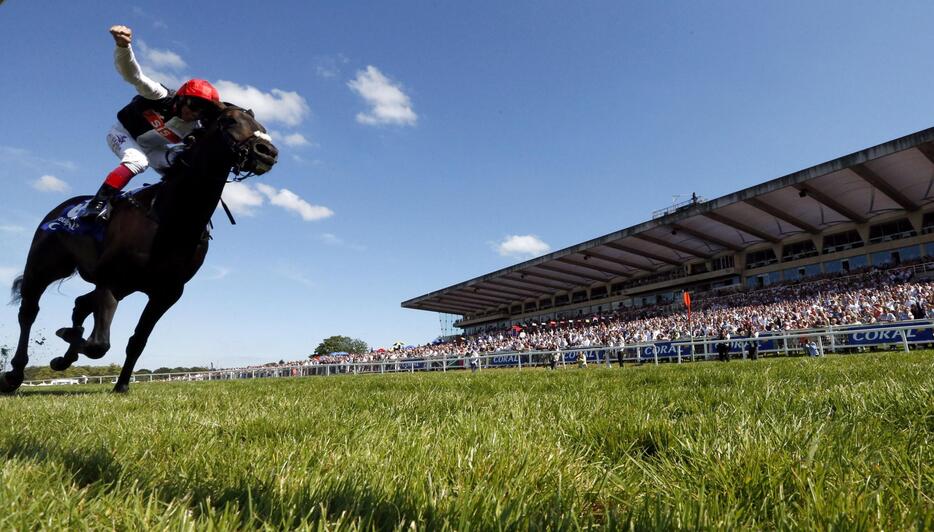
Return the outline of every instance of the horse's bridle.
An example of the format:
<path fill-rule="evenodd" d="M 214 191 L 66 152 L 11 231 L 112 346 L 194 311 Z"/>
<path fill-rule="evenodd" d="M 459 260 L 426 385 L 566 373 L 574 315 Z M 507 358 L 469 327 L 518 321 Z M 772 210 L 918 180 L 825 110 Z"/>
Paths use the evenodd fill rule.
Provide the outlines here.
<path fill-rule="evenodd" d="M 264 141 L 271 144 L 271 137 L 266 133 L 256 130 L 248 137 L 238 141 L 226 128 L 221 128 L 221 133 L 226 146 L 235 159 L 231 171 L 233 175 L 231 181 L 238 182 L 254 175 L 260 175 L 268 172 L 277 161 L 276 155 L 269 151 L 268 146 L 260 141 Z M 234 108 L 243 112 L 248 112 L 252 117 L 252 112 Z"/>

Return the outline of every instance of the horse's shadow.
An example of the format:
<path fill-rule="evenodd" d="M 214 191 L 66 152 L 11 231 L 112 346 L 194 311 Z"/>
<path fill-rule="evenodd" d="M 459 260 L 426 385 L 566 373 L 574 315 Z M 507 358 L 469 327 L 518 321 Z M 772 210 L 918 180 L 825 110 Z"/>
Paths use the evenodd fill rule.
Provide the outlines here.
<path fill-rule="evenodd" d="M 106 394 L 110 392 L 109 388 L 105 387 L 95 390 L 75 390 L 53 389 L 37 389 L 28 387 L 20 389 L 16 394 L 0 394 L 0 398 L 22 396 L 72 396 L 76 397 L 80 396 Z"/>
<path fill-rule="evenodd" d="M 196 517 L 207 506 L 220 509 L 234 505 L 239 508 L 241 525 L 245 528 L 255 528 L 259 525 L 274 523 L 287 528 L 296 528 L 314 521 L 363 518 L 379 529 L 395 528 L 400 522 L 406 522 L 422 514 L 421 518 L 438 525 L 453 517 L 431 512 L 427 516 L 402 493 L 381 494 L 367 487 L 343 483 L 331 485 L 316 493 L 303 492 L 284 495 L 277 489 L 275 480 L 245 479 L 229 484 L 208 481 L 192 484 L 192 480 L 150 479 L 138 467 L 126 466 L 105 446 L 77 449 L 62 448 L 40 440 L 20 438 L 5 442 L 0 439 L 0 457 L 6 461 L 17 460 L 60 463 L 70 473 L 72 481 L 79 488 L 93 494 L 111 494 L 131 478 L 144 496 L 152 495 L 167 504 L 176 504 L 187 497 L 190 510 Z"/>

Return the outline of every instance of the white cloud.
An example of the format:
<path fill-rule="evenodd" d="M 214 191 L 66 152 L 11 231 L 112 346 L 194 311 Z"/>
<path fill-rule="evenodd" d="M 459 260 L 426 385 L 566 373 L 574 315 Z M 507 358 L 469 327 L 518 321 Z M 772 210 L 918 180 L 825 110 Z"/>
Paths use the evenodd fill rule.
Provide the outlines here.
<path fill-rule="evenodd" d="M 304 98 L 296 92 L 285 91 L 278 89 L 273 89 L 269 92 L 264 92 L 250 85 L 243 86 L 231 81 L 219 80 L 215 84 L 223 100 L 254 111 L 258 120 L 262 122 L 276 122 L 294 127 L 300 124 L 310 112 L 309 106 Z"/>
<path fill-rule="evenodd" d="M 231 182 L 226 185 L 223 191 L 222 198 L 233 213 L 248 216 L 254 215 L 254 208 L 260 207 L 263 203 L 263 199 L 262 195 L 248 185 L 240 182 Z"/>
<path fill-rule="evenodd" d="M 0 225 L 0 232 L 11 233 L 21 233 L 25 231 L 25 227 L 17 225 L 8 224 L 4 225 Z"/>
<path fill-rule="evenodd" d="M 137 16 L 143 18 L 153 21 L 152 22 L 153 27 L 159 29 L 167 29 L 168 27 L 163 20 L 157 18 L 153 16 L 139 7 L 134 6 L 132 9 L 132 13 Z"/>
<path fill-rule="evenodd" d="M 134 48 L 138 48 L 140 66 L 145 75 L 170 88 L 177 88 L 188 79 L 182 71 L 187 67 L 187 63 L 176 53 L 170 50 L 157 49 L 149 47 L 144 41 L 137 39 L 134 43 Z"/>
<path fill-rule="evenodd" d="M 70 191 L 70 187 L 67 183 L 56 177 L 51 175 L 43 175 L 33 182 L 32 186 L 36 189 L 43 192 L 55 192 L 62 193 Z"/>
<path fill-rule="evenodd" d="M 308 140 L 300 133 L 291 133 L 293 134 L 286 135 L 283 139 L 284 143 L 289 146 L 294 147 L 302 146 L 310 144 Z"/>
<path fill-rule="evenodd" d="M 342 239 L 331 233 L 324 233 L 320 235 L 321 240 L 327 244 L 331 245 L 335 245 L 339 246 L 344 244 L 344 241 Z"/>
<path fill-rule="evenodd" d="M 495 247 L 501 256 L 524 257 L 530 258 L 541 255 L 547 252 L 551 249 L 549 245 L 534 235 L 509 235 Z"/>
<path fill-rule="evenodd" d="M 342 66 L 349 62 L 348 58 L 342 54 L 338 54 L 335 56 L 324 56 L 316 58 L 316 73 L 320 78 L 331 79 L 340 75 Z"/>
<path fill-rule="evenodd" d="M 355 92 L 361 96 L 371 108 L 368 113 L 358 113 L 356 117 L 358 122 L 369 125 L 391 124 L 396 125 L 414 125 L 417 120 L 417 116 L 413 109 L 409 98 L 402 90 L 399 85 L 394 83 L 380 72 L 376 67 L 370 65 L 363 71 L 358 71 L 356 78 L 348 82 L 348 86 Z"/>
<path fill-rule="evenodd" d="M 264 184 L 259 184 L 255 187 L 269 199 L 270 203 L 296 213 L 300 215 L 305 221 L 315 221 L 333 216 L 334 212 L 330 209 L 324 206 L 312 205 L 288 189 L 282 189 L 278 190 L 271 186 Z"/>
<path fill-rule="evenodd" d="M 12 286 L 12 282 L 19 273 L 20 269 L 12 267 L 0 267 L 0 287 L 4 287 L 8 288 Z"/>
<path fill-rule="evenodd" d="M 157 69 L 166 68 L 177 71 L 185 69 L 188 65 L 178 54 L 170 50 L 157 49 L 150 47 L 142 40 L 137 41 L 142 57 L 140 58 Z"/>
<path fill-rule="evenodd" d="M 274 273 L 280 276 L 309 288 L 315 288 L 315 283 L 307 277 L 303 271 L 292 264 L 280 262 L 273 270 Z"/>
<path fill-rule="evenodd" d="M 330 246 L 347 248 L 356 251 L 364 251 L 365 247 L 358 244 L 350 243 L 347 242 L 343 239 L 331 233 L 323 233 L 318 237 L 321 241 Z"/>
<path fill-rule="evenodd" d="M 267 133 L 272 137 L 273 141 L 276 145 L 284 144 L 293 147 L 307 146 L 312 144 L 305 136 L 300 133 L 295 132 L 291 133 L 287 133 L 273 129 L 267 129 Z"/>
<path fill-rule="evenodd" d="M 59 161 L 45 158 L 33 155 L 29 150 L 8 146 L 0 145 L 0 163 L 9 163 L 21 165 L 28 168 L 39 171 L 48 171 L 48 166 L 54 166 L 65 170 L 72 171 L 78 168 L 74 162 L 68 161 Z"/>
<path fill-rule="evenodd" d="M 213 266 L 209 267 L 213 270 L 211 273 L 205 273 L 200 276 L 201 280 L 211 281 L 220 280 L 224 278 L 232 271 L 230 268 L 219 266 Z"/>

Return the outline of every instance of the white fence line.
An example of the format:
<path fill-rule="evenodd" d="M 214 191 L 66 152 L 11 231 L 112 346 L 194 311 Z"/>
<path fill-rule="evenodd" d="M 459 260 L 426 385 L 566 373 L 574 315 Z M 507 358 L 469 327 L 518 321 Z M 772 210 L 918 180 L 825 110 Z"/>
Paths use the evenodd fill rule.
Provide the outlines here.
<path fill-rule="evenodd" d="M 763 334 L 756 338 L 732 338 L 726 343 L 730 359 L 751 356 L 805 354 L 813 356 L 865 347 L 881 347 L 908 350 L 911 345 L 934 344 L 934 320 L 916 320 L 885 326 L 850 326 L 790 331 L 780 335 Z M 509 367 L 547 366 L 557 351 L 561 365 L 573 364 L 582 352 L 588 362 L 608 365 L 630 363 L 681 363 L 720 357 L 716 347 L 725 341 L 718 338 L 703 337 L 640 343 L 622 346 L 597 346 L 535 351 L 486 353 L 479 355 L 478 369 Z M 470 357 L 437 357 L 433 358 L 408 359 L 252 368 L 241 368 L 182 373 L 134 374 L 134 382 L 200 381 L 335 375 L 346 374 L 389 373 L 469 369 Z M 62 384 L 99 384 L 116 382 L 117 375 L 52 379 L 25 382 L 24 386 L 44 386 Z M 756 349 L 754 353 L 748 349 L 754 341 Z"/>

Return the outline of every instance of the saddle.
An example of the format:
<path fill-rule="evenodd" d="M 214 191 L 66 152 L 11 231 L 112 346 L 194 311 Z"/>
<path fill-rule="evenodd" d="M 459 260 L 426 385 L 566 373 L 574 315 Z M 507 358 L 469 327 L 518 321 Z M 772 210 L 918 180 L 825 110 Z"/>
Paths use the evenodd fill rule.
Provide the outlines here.
<path fill-rule="evenodd" d="M 65 233 L 78 236 L 89 236 L 98 242 L 102 242 L 103 240 L 108 219 L 115 206 L 124 203 L 151 213 L 154 201 L 161 186 L 161 182 L 154 184 L 145 184 L 141 187 L 122 193 L 113 198 L 99 217 L 93 219 L 79 218 L 92 198 L 85 196 L 77 197 L 67 202 L 60 208 L 59 215 L 41 224 L 39 230 L 51 233 Z"/>

